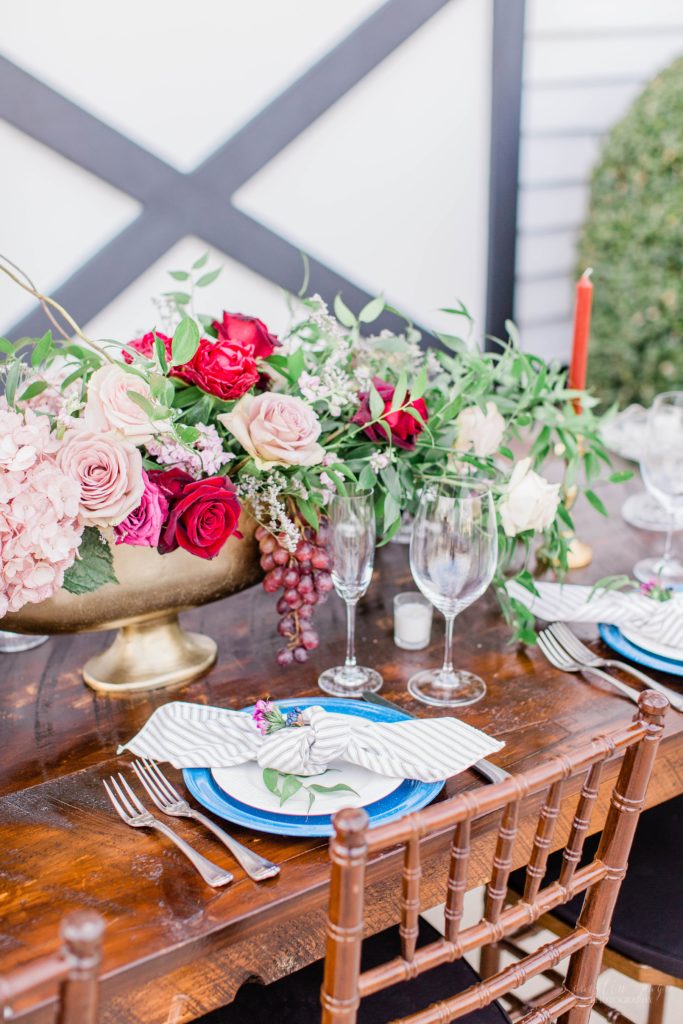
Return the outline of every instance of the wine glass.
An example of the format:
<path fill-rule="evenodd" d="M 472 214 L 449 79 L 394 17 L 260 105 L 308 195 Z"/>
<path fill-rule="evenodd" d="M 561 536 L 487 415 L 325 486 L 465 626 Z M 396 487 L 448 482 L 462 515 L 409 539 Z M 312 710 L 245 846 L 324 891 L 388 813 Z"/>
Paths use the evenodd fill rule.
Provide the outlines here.
<path fill-rule="evenodd" d="M 664 586 L 679 586 L 683 584 L 683 565 L 673 554 L 673 534 L 679 523 L 678 516 L 683 508 L 683 390 L 659 393 L 648 413 L 643 451 L 640 464 L 642 478 L 648 490 L 668 515 L 669 519 L 663 556 L 645 558 L 636 563 L 634 570 L 635 577 L 642 582 L 656 580 Z"/>
<path fill-rule="evenodd" d="M 451 481 L 428 484 L 422 494 L 413 528 L 410 547 L 410 567 L 418 588 L 446 618 L 446 629 L 444 661 L 441 669 L 423 670 L 412 676 L 407 689 L 416 699 L 430 705 L 449 707 L 474 703 L 483 697 L 486 691 L 485 683 L 477 676 L 467 671 L 454 670 L 452 662 L 452 646 L 453 626 L 456 615 L 482 595 L 492 580 L 497 563 L 498 545 L 495 508 L 491 491 L 485 482 L 470 478 L 459 478 Z"/>
<path fill-rule="evenodd" d="M 329 549 L 332 563 L 331 574 L 337 594 L 345 601 L 347 609 L 347 651 L 344 665 L 325 670 L 317 680 L 321 689 L 336 696 L 356 697 L 367 691 L 378 691 L 383 683 L 381 675 L 373 669 L 357 665 L 355 651 L 355 615 L 357 602 L 366 593 L 372 576 L 376 538 L 376 530 L 373 492 L 368 490 L 333 497 L 329 509 L 329 526 L 330 530 Z"/>

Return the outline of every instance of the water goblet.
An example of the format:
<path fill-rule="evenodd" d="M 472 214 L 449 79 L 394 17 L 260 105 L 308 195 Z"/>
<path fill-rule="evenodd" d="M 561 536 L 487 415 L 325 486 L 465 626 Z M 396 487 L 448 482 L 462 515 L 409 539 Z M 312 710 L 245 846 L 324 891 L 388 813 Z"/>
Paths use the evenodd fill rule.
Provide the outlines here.
<path fill-rule="evenodd" d="M 640 465 L 642 478 L 648 491 L 657 501 L 668 516 L 668 526 L 664 551 L 662 557 L 648 557 L 637 562 L 634 568 L 634 576 L 643 583 L 655 580 L 663 586 L 680 587 L 683 583 L 683 564 L 673 555 L 673 534 L 680 524 L 679 518 L 683 507 L 683 391 L 659 393 L 648 413 L 643 450 Z"/>
<path fill-rule="evenodd" d="M 444 661 L 441 668 L 420 671 L 409 679 L 408 690 L 415 699 L 430 705 L 448 707 L 471 704 L 482 698 L 486 691 L 485 683 L 478 676 L 466 671 L 454 669 L 452 661 L 452 638 L 455 617 L 484 593 L 493 578 L 497 562 L 498 544 L 495 508 L 489 484 L 472 478 L 460 478 L 427 485 L 422 494 L 413 528 L 410 547 L 410 568 L 418 588 L 445 617 L 446 627 Z"/>
<path fill-rule="evenodd" d="M 324 671 L 319 677 L 318 684 L 322 690 L 335 696 L 358 697 L 365 691 L 378 691 L 384 681 L 376 670 L 358 665 L 355 652 L 355 615 L 357 602 L 366 593 L 372 576 L 376 538 L 373 491 L 359 491 L 345 496 L 338 493 L 332 500 L 329 509 L 329 548 L 332 564 L 331 573 L 336 593 L 346 602 L 347 616 L 347 650 L 344 664 Z"/>

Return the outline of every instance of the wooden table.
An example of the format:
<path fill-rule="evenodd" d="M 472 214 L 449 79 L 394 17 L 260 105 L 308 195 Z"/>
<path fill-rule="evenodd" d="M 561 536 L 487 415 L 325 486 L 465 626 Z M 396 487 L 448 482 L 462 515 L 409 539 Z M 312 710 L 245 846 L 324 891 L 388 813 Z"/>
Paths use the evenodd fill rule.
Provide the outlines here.
<path fill-rule="evenodd" d="M 93 907 L 106 918 L 102 1019 L 108 1024 L 180 1024 L 230 1000 L 241 983 L 253 975 L 268 982 L 322 956 L 328 874 L 326 841 L 269 838 L 234 829 L 235 835 L 283 866 L 280 877 L 259 885 L 249 880 L 217 843 L 190 822 L 178 821 L 176 827 L 205 853 L 234 870 L 236 881 L 224 891 L 210 891 L 173 846 L 158 837 L 127 828 L 113 815 L 100 780 L 129 761 L 114 754 L 118 743 L 132 736 L 156 707 L 174 697 L 237 709 L 267 694 L 276 697 L 315 695 L 319 670 L 343 659 L 344 633 L 342 603 L 333 598 L 317 616 L 324 643 L 306 665 L 279 670 L 272 659 L 277 645 L 273 600 L 258 587 L 187 615 L 187 623 L 214 636 L 220 644 L 219 662 L 208 677 L 178 691 L 117 698 L 94 695 L 81 681 L 78 667 L 107 641 L 101 634 L 56 638 L 30 653 L 0 656 L 0 964 L 4 970 L 55 948 L 59 918 L 70 909 Z M 461 711 L 462 719 L 506 741 L 497 761 L 517 770 L 630 718 L 635 708 L 604 685 L 554 671 L 538 651 L 513 648 L 493 598 L 490 594 L 463 614 L 456 624 L 455 663 L 485 677 L 489 692 L 483 701 Z M 443 629 L 437 617 L 429 652 L 400 652 L 392 643 L 392 597 L 398 590 L 412 589 L 406 547 L 391 545 L 379 552 L 373 585 L 358 614 L 358 651 L 384 674 L 386 695 L 425 716 L 433 712 L 408 700 L 405 683 L 417 668 L 440 661 Z M 595 546 L 594 565 L 573 578 L 593 581 L 608 573 L 629 571 L 638 556 L 659 548 L 663 537 L 636 532 L 623 524 L 618 511 L 628 489 L 613 487 L 602 492 L 614 512 L 609 521 L 578 510 L 582 536 Z M 683 792 L 683 716 L 671 712 L 648 802 L 656 804 Z M 368 881 L 372 902 L 369 926 L 375 931 L 398 920 L 398 856 L 390 853 L 369 866 Z M 449 837 L 445 835 L 427 851 L 422 891 L 424 908 L 443 899 L 445 856 Z M 487 879 L 494 822 L 475 837 L 469 884 L 474 887 Z M 531 808 L 523 818 L 514 861 L 522 864 L 530 846 Z M 447 785 L 448 795 L 483 783 L 468 771 Z M 21 1020 L 53 1021 L 53 1005 L 29 1008 Z M 556 843 L 563 839 L 573 807 L 567 800 Z M 600 799 L 592 829 L 602 825 L 607 801 Z"/>

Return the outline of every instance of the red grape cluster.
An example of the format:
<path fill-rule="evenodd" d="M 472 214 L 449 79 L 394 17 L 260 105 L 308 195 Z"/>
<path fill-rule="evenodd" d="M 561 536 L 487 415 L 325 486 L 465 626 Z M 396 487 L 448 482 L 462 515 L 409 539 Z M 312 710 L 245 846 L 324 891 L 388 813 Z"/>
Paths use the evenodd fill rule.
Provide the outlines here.
<path fill-rule="evenodd" d="M 328 553 L 325 549 L 326 535 L 325 527 L 321 526 L 317 533 L 307 526 L 294 552 L 286 546 L 284 538 L 276 536 L 260 525 L 255 532 L 261 554 L 260 564 L 265 573 L 263 587 L 269 594 L 284 590 L 277 603 L 277 612 L 281 616 L 277 628 L 279 633 L 286 641 L 286 645 L 279 649 L 276 656 L 279 665 L 284 666 L 297 662 L 302 663 L 307 660 L 309 651 L 318 647 L 319 637 L 311 622 L 315 606 L 324 603 L 333 587 Z"/>

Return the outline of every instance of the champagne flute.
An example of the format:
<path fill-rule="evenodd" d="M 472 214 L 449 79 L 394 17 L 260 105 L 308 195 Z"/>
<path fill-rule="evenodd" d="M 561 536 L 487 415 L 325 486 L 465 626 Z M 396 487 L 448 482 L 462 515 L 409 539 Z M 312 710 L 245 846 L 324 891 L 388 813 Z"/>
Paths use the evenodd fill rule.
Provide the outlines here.
<path fill-rule="evenodd" d="M 485 683 L 478 676 L 466 671 L 454 669 L 452 661 L 453 626 L 456 615 L 482 595 L 492 580 L 497 563 L 498 543 L 495 508 L 491 491 L 485 481 L 464 477 L 427 485 L 422 494 L 413 528 L 410 547 L 410 565 L 415 582 L 422 593 L 444 615 L 446 622 L 444 662 L 441 668 L 420 671 L 409 679 L 408 690 L 415 699 L 430 705 L 448 707 L 471 704 L 482 698 L 486 691 Z"/>
<path fill-rule="evenodd" d="M 673 534 L 678 525 L 678 516 L 683 508 L 683 390 L 660 393 L 655 399 L 647 417 L 644 447 L 640 462 L 641 474 L 647 489 L 668 515 L 669 519 L 663 556 L 645 558 L 636 563 L 634 570 L 635 577 L 642 582 L 658 581 L 662 586 L 683 586 L 683 564 L 673 555 Z"/>
<path fill-rule="evenodd" d="M 365 691 L 378 691 L 383 683 L 381 675 L 373 669 L 357 665 L 355 650 L 355 617 L 357 601 L 366 593 L 372 576 L 376 538 L 376 530 L 373 492 L 368 490 L 333 497 L 329 510 L 330 533 L 329 548 L 332 563 L 331 574 L 337 594 L 345 601 L 347 610 L 347 651 L 344 665 L 325 670 L 319 677 L 318 684 L 322 690 L 335 696 L 358 697 Z"/>

